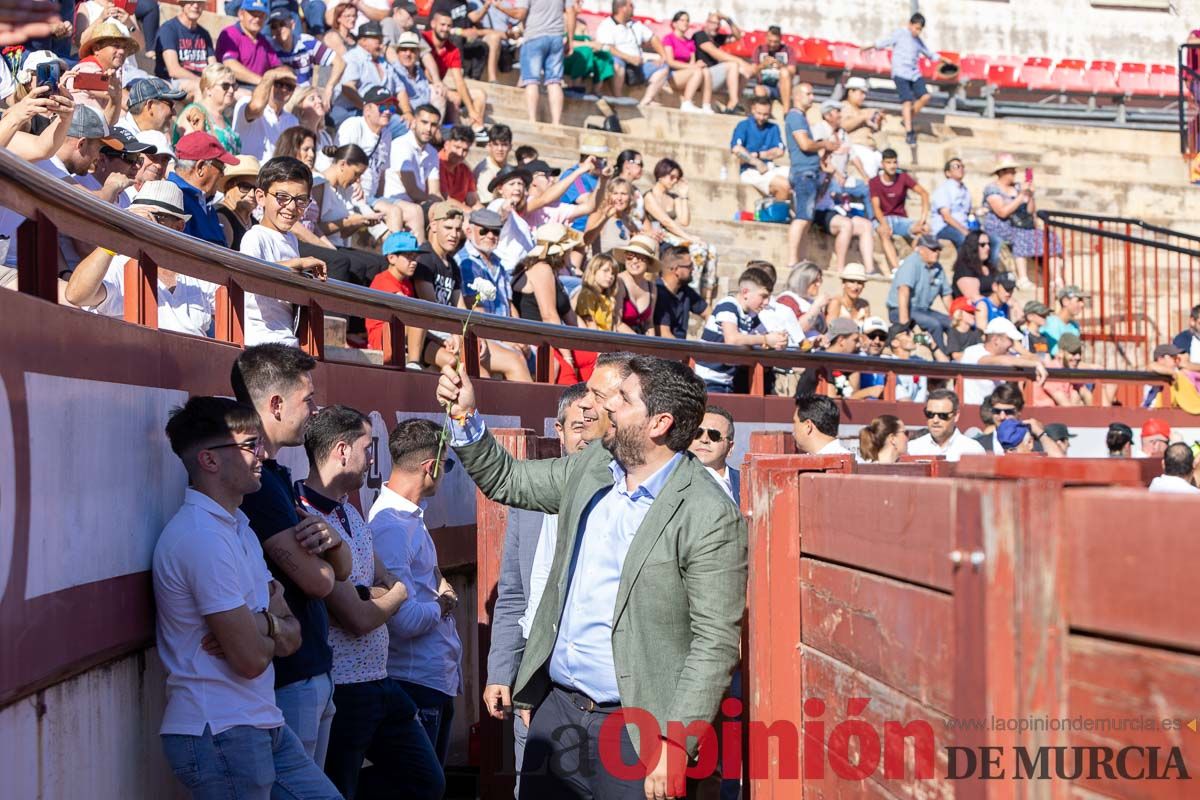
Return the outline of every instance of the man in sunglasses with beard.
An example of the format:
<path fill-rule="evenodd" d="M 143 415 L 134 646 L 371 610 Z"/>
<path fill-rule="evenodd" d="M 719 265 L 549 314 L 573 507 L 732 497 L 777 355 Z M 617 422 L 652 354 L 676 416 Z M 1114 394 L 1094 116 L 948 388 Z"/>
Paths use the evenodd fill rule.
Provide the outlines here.
<path fill-rule="evenodd" d="M 708 405 L 701 423 L 689 448 L 690 452 L 703 464 L 714 479 L 736 504 L 740 502 L 740 472 L 727 464 L 727 460 L 733 448 L 734 442 L 734 422 L 730 413 L 723 408 L 713 405 Z"/>
<path fill-rule="evenodd" d="M 981 444 L 960 432 L 957 428 L 959 413 L 959 398 L 953 391 L 945 389 L 931 391 L 925 404 L 924 411 L 929 432 L 925 435 L 910 441 L 908 447 L 908 455 L 935 456 L 943 456 L 949 461 L 956 461 L 966 454 L 987 454 Z"/>

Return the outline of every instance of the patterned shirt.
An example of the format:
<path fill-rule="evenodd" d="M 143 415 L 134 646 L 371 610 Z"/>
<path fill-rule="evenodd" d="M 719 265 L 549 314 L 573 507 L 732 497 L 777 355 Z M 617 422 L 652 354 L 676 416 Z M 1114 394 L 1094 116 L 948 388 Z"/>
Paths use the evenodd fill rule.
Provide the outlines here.
<path fill-rule="evenodd" d="M 344 497 L 339 501 L 330 500 L 298 481 L 295 488 L 306 511 L 320 515 L 326 523 L 337 531 L 352 553 L 352 569 L 348 580 L 354 585 L 369 587 L 374 583 L 375 567 L 372 531 L 355 507 Z M 387 675 L 388 635 L 387 626 L 383 625 L 362 636 L 357 636 L 331 623 L 328 634 L 328 641 L 333 653 L 332 678 L 336 685 L 382 680 Z"/>

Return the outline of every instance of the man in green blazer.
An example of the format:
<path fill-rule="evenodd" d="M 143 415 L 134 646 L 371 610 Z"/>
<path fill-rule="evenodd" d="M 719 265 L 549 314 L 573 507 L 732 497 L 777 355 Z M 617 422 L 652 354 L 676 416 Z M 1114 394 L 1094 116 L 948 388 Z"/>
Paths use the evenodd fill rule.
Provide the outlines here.
<path fill-rule="evenodd" d="M 739 657 L 747 574 L 747 533 L 740 512 L 688 449 L 705 411 L 706 393 L 702 381 L 683 364 L 650 357 L 632 356 L 619 392 L 603 401 L 612 423 L 600 441 L 567 458 L 517 462 L 492 437 L 477 414 L 473 386 L 462 370 L 443 369 L 437 392 L 440 402 L 450 403 L 452 442 L 461 462 L 486 497 L 506 505 L 559 515 L 559 533 L 551 574 L 533 623 L 514 687 L 514 705 L 534 710 L 522 772 L 521 797 L 665 798 L 684 795 L 696 785 L 684 785 L 683 764 L 696 756 L 697 740 L 682 733 L 690 723 L 712 724 Z M 636 778 L 615 762 L 619 758 L 627 765 L 643 762 Z M 620 711 L 624 715 L 605 727 L 605 721 Z"/>

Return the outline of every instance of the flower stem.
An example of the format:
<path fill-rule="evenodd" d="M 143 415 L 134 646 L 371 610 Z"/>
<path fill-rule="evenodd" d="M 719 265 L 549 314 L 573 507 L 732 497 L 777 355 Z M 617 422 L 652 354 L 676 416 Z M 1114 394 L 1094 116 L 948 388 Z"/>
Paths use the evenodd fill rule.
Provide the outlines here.
<path fill-rule="evenodd" d="M 446 444 L 450 436 L 451 410 L 451 403 L 448 401 L 443 403 L 446 413 L 445 419 L 439 440 L 439 444 L 433 470 L 433 478 L 437 478 L 442 467 L 442 456 L 445 451 Z M 461 334 L 464 349 L 466 346 L 466 336 L 471 318 L 478 303 L 478 295 L 469 309 L 467 317 L 464 321 Z M 462 353 L 456 359 L 461 359 Z M 458 362 L 454 366 L 458 368 Z"/>

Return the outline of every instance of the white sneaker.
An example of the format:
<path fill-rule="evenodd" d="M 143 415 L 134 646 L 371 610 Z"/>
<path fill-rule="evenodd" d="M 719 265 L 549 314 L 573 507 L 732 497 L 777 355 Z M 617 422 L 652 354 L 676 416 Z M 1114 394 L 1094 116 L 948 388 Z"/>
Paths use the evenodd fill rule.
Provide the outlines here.
<path fill-rule="evenodd" d="M 679 111 L 687 113 L 700 113 L 700 108 L 690 101 L 682 101 L 679 107 Z"/>
<path fill-rule="evenodd" d="M 706 114 L 714 114 L 716 113 L 710 104 L 705 104 L 700 108 L 700 112 Z"/>

